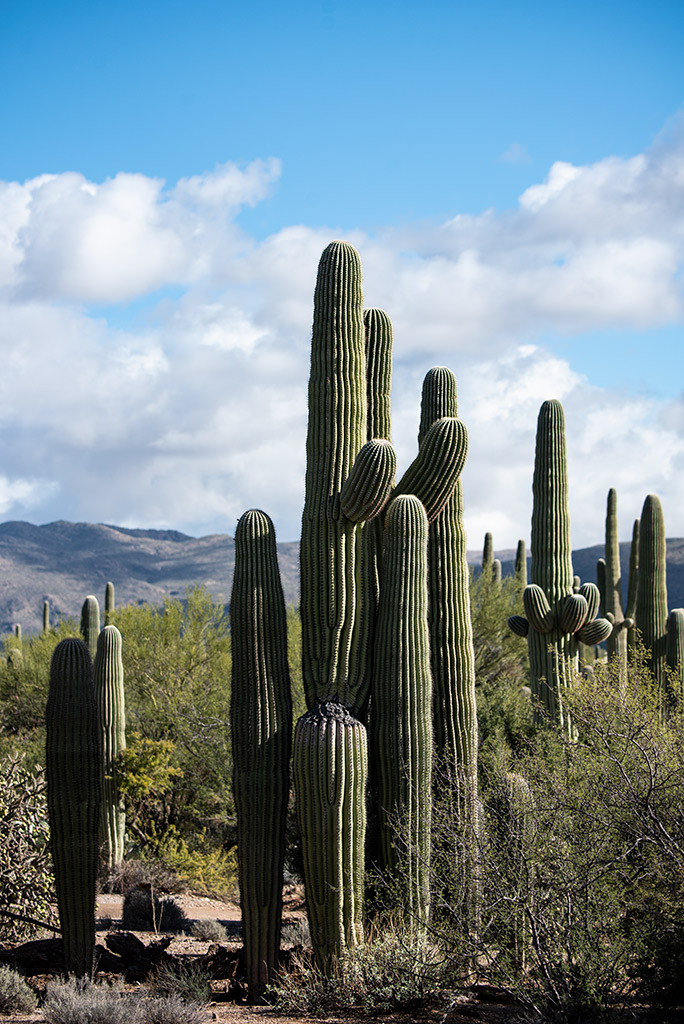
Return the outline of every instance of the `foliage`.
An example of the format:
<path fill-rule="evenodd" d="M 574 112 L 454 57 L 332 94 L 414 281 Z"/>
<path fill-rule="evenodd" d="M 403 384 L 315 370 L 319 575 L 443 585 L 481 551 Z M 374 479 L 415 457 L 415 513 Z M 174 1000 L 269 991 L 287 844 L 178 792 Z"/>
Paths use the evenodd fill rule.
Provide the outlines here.
<path fill-rule="evenodd" d="M 35 932 L 35 925 L 21 917 L 52 923 L 56 919 L 52 907 L 55 901 L 48 848 L 49 834 L 45 793 L 45 780 L 43 769 L 30 769 L 20 754 L 12 754 L 0 758 L 0 937 L 4 940 L 16 940 L 28 937 Z M 18 918 L 4 916 L 3 911 L 8 912 Z"/>
<path fill-rule="evenodd" d="M 132 996 L 124 995 L 117 987 L 106 985 L 97 985 L 72 978 L 65 982 L 53 981 L 48 986 L 46 999 L 41 1010 L 47 1024 L 135 1024 L 139 1019 L 136 1004 Z"/>
<path fill-rule="evenodd" d="M 133 930 L 163 932 L 183 932 L 189 924 L 181 907 L 170 897 L 160 898 L 149 885 L 143 885 L 138 888 L 128 891 L 124 897 L 122 912 L 122 927 Z"/>
<path fill-rule="evenodd" d="M 390 931 L 357 947 L 348 948 L 329 973 L 324 974 L 314 962 L 303 955 L 296 958 L 290 971 L 281 977 L 276 996 L 278 1010 L 293 1015 L 323 1014 L 353 1008 L 368 1014 L 415 1010 L 426 1005 L 442 992 L 441 962 L 430 946 L 406 935 Z"/>
<path fill-rule="evenodd" d="M 228 938 L 228 934 L 224 926 L 217 919 L 199 919 L 194 921 L 191 926 L 190 932 L 193 937 L 201 941 L 216 942 L 225 942 Z"/>
<path fill-rule="evenodd" d="M 19 974 L 8 966 L 0 965 L 0 1014 L 30 1013 L 36 1008 L 36 995 Z"/>
<path fill-rule="evenodd" d="M 26 755 L 27 763 L 34 765 L 44 762 L 45 724 L 45 708 L 48 691 L 50 667 L 53 652 L 58 643 L 67 637 L 78 635 L 78 624 L 72 620 L 64 620 L 58 627 L 34 636 L 19 638 L 13 635 L 5 637 L 3 644 L 3 656 L 0 660 L 0 750 L 20 750 Z"/>
<path fill-rule="evenodd" d="M 684 723 L 681 713 L 662 723 L 658 698 L 641 656 L 631 664 L 626 682 L 617 662 L 596 666 L 593 681 L 578 679 L 567 701 L 580 735 L 575 743 L 549 725 L 528 752 L 519 755 L 514 763 L 521 803 L 513 814 L 509 804 L 490 798 L 480 836 L 479 881 L 483 911 L 478 935 L 466 932 L 457 889 L 452 890 L 451 906 L 441 907 L 441 940 L 449 945 L 456 960 L 466 948 L 481 974 L 511 992 L 537 1020 L 574 1022 L 606 1020 L 621 1002 L 641 990 L 665 1002 L 667 995 L 661 984 L 684 951 L 681 907 L 684 903 Z M 484 793 L 493 794 L 504 785 L 507 769 L 495 764 L 485 779 Z M 442 819 L 444 842 L 455 840 L 447 819 Z"/>
<path fill-rule="evenodd" d="M 141 1000 L 139 1011 L 139 1024 L 200 1024 L 207 1019 L 201 1006 L 195 1002 L 187 1001 L 177 994 L 168 996 L 150 997 Z"/>
<path fill-rule="evenodd" d="M 154 988 L 156 993 L 161 996 L 167 996 L 179 997 L 184 1000 L 198 1004 L 207 1003 L 211 997 L 211 988 L 206 970 L 201 965 L 190 961 L 179 963 L 161 964 L 154 977 Z"/>

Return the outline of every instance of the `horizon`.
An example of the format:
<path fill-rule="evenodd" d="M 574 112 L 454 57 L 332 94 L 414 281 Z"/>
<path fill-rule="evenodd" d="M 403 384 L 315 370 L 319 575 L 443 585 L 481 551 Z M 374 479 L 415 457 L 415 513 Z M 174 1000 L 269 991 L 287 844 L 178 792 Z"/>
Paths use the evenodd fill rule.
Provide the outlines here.
<path fill-rule="evenodd" d="M 216 0 L 100 6 L 80 1 L 8 0 L 0 12 L 0 82 L 7 100 L 0 112 L 0 321 L 3 457 L 0 467 L 0 519 L 116 523 L 128 529 L 174 529 L 191 537 L 233 532 L 237 518 L 250 506 L 268 511 L 285 543 L 298 540 L 302 506 L 312 301 L 318 257 L 331 238 L 346 237 L 362 255 L 366 304 L 384 307 L 394 322 L 393 436 L 401 473 L 415 454 L 422 377 L 433 364 L 449 364 L 459 384 L 459 413 L 470 434 L 470 452 L 463 475 L 466 527 L 472 551 L 489 530 L 499 551 L 529 539 L 536 417 L 544 399 L 559 398 L 566 412 L 572 547 L 593 547 L 602 536 L 607 491 L 617 489 L 620 537 L 627 543 L 648 492 L 662 500 L 668 538 L 684 537 L 684 67 L 681 60 L 684 6 L 671 0 L 576 5 L 565 11 L 527 0 L 513 8 L 498 0 L 471 7 L 438 0 L 427 6 L 409 2 L 265 4 L 256 11 Z"/>

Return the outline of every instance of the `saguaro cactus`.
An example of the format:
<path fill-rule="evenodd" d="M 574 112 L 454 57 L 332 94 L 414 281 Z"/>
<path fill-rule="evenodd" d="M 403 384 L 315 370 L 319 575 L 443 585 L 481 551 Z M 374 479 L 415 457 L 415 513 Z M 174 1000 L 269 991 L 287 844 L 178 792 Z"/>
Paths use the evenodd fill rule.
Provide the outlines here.
<path fill-rule="evenodd" d="M 493 537 L 491 532 L 486 532 L 484 537 L 481 570 L 482 576 L 489 581 L 491 579 L 494 560 Z"/>
<path fill-rule="evenodd" d="M 647 661 L 662 695 L 666 695 L 666 640 L 668 615 L 666 577 L 666 539 L 662 506 L 658 497 L 650 493 L 645 500 L 640 521 L 638 578 L 635 617 L 635 624 L 640 633 L 647 652 Z"/>
<path fill-rule="evenodd" d="M 533 491 L 531 584 L 526 587 L 522 597 L 527 618 L 513 616 L 509 621 L 510 628 L 519 635 L 527 635 L 530 664 L 530 679 L 533 696 L 539 700 L 547 716 L 571 732 L 572 728 L 562 699 L 578 668 L 577 640 L 591 646 L 607 638 L 612 628 L 608 620 L 595 618 L 600 598 L 598 588 L 593 584 L 585 584 L 575 593 L 571 553 L 564 412 L 558 400 L 543 402 L 538 418 Z"/>
<path fill-rule="evenodd" d="M 103 780 L 100 825 L 101 859 L 106 872 L 112 872 L 118 869 L 124 857 L 125 829 L 125 809 L 115 773 L 116 761 L 126 747 L 124 673 L 122 657 L 122 639 L 119 630 L 113 625 L 106 625 L 98 636 L 94 670 L 95 689 L 99 712 L 103 744 Z"/>
<path fill-rule="evenodd" d="M 515 567 L 515 572 L 514 572 L 516 584 L 521 593 L 527 584 L 527 560 L 526 547 L 524 539 L 519 539 L 516 550 Z"/>
<path fill-rule="evenodd" d="M 50 609 L 48 600 L 44 600 L 43 605 L 43 633 L 49 632 L 50 626 Z"/>
<path fill-rule="evenodd" d="M 80 639 L 68 638 L 58 644 L 52 656 L 48 699 L 46 709 L 46 767 L 48 808 L 56 892 L 67 970 L 78 977 L 88 977 L 92 974 L 95 939 L 95 890 L 98 860 L 98 831 L 103 759 L 102 742 L 91 660 L 87 647 Z"/>
<path fill-rule="evenodd" d="M 233 779 L 238 828 L 238 858 L 244 945 L 250 996 L 258 997 L 273 979 L 278 967 L 282 910 L 282 892 L 292 724 L 292 707 L 286 643 L 287 629 L 285 607 L 277 559 L 275 533 L 271 519 L 262 511 L 250 510 L 240 518 L 235 534 L 235 568 L 230 608 L 233 664 L 231 698 L 231 719 L 234 770 Z"/>
<path fill-rule="evenodd" d="M 427 574 L 428 523 L 423 505 L 414 496 L 399 496 L 392 501 L 386 513 L 381 596 L 375 645 L 372 723 L 373 749 L 378 770 L 382 860 L 384 867 L 400 886 L 407 925 L 420 928 L 427 923 L 430 893 L 430 825 L 432 746 L 432 686 L 429 643 Z"/>
<path fill-rule="evenodd" d="M 684 697 L 684 609 L 678 608 L 671 611 L 668 618 L 667 627 L 666 658 L 667 666 L 671 673 L 670 677 L 671 695 L 674 703 L 680 706 Z"/>
<path fill-rule="evenodd" d="M 624 675 L 627 669 L 627 642 L 628 630 L 633 624 L 632 620 L 624 616 L 622 604 L 622 588 L 617 513 L 617 492 L 612 488 L 608 491 L 605 530 L 605 567 L 604 602 L 605 616 L 612 625 L 612 631 L 607 640 L 608 657 L 616 660 L 620 666 L 620 671 Z"/>
<path fill-rule="evenodd" d="M 635 623 L 638 582 L 640 519 L 634 519 L 630 551 L 629 574 L 627 600 L 625 616 Z M 634 648 L 635 642 L 635 627 L 633 623 L 628 630 L 627 642 L 628 646 L 628 652 Z"/>
<path fill-rule="evenodd" d="M 110 581 L 106 583 L 105 594 L 105 609 L 104 613 L 105 617 L 105 626 L 111 622 L 115 609 L 115 591 L 114 584 Z"/>
<path fill-rule="evenodd" d="M 92 660 L 94 660 L 97 649 L 97 640 L 100 630 L 100 613 L 99 604 L 95 595 L 88 595 L 85 599 L 81 612 L 81 617 L 80 632 L 87 646 Z"/>

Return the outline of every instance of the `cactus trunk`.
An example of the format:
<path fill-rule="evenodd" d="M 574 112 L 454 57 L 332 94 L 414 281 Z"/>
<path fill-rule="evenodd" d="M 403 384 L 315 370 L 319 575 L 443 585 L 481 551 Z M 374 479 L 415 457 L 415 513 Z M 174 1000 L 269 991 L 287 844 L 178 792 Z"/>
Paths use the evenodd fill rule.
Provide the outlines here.
<path fill-rule="evenodd" d="M 115 626 L 109 624 L 99 633 L 94 669 L 94 682 L 99 711 L 103 742 L 103 778 L 100 828 L 101 860 L 107 873 L 115 872 L 123 862 L 125 837 L 125 810 L 116 775 L 116 762 L 126 746 L 124 677 L 121 634 Z"/>

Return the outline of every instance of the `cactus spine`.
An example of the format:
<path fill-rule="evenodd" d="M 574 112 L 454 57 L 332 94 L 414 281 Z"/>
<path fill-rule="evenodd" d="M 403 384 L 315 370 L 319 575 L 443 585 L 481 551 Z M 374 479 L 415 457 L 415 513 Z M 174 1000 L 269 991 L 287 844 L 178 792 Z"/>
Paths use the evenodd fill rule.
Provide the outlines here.
<path fill-rule="evenodd" d="M 88 595 L 85 599 L 81 612 L 81 620 L 80 631 L 84 641 L 88 648 L 92 660 L 94 661 L 97 649 L 97 640 L 100 630 L 100 613 L 99 604 L 96 597 L 92 595 Z"/>
<path fill-rule="evenodd" d="M 125 808 L 116 777 L 116 761 L 126 746 L 124 676 L 121 634 L 115 625 L 106 625 L 98 636 L 94 670 L 94 680 L 103 744 L 103 778 L 100 826 L 101 859 L 106 872 L 111 873 L 118 869 L 124 857 L 125 825 Z"/>
<path fill-rule="evenodd" d="M 531 583 L 522 594 L 529 629 L 527 633 L 532 694 L 539 700 L 546 715 L 572 734 L 572 728 L 562 699 L 578 670 L 578 640 L 591 646 L 607 638 L 612 628 L 608 620 L 595 618 L 600 599 L 598 588 L 593 584 L 586 584 L 575 591 L 571 554 L 564 410 L 557 400 L 543 402 L 538 417 L 533 490 Z M 523 636 L 518 616 L 508 621 L 512 629 Z"/>
<path fill-rule="evenodd" d="M 95 939 L 95 890 L 99 850 L 98 833 L 103 758 L 102 743 L 91 659 L 87 647 L 80 639 L 68 638 L 58 644 L 52 656 L 48 699 L 46 709 L 46 778 L 52 855 L 60 923 L 62 930 L 67 971 L 79 977 L 90 977 L 92 973 Z"/>
<path fill-rule="evenodd" d="M 638 579 L 635 618 L 635 624 L 640 633 L 647 652 L 647 662 L 663 697 L 667 693 L 666 672 L 667 597 L 666 578 L 666 544 L 664 518 L 661 504 L 657 495 L 649 494 L 645 500 L 640 521 Z"/>
<path fill-rule="evenodd" d="M 425 508 L 414 496 L 399 496 L 392 501 L 386 513 L 381 594 L 375 645 L 372 726 L 373 748 L 378 772 L 381 849 L 383 866 L 400 886 L 403 908 L 409 925 L 419 928 L 427 923 L 430 894 L 431 788 L 432 748 L 432 686 L 429 643 L 427 569 L 428 524 Z"/>
<path fill-rule="evenodd" d="M 277 972 L 280 941 L 286 815 L 289 791 L 289 767 L 292 725 L 292 708 L 286 646 L 286 613 L 277 559 L 275 532 L 270 518 L 263 512 L 251 509 L 240 518 L 235 534 L 235 568 L 230 608 L 233 664 L 231 700 L 231 720 L 234 768 L 233 781 L 238 827 L 238 858 L 245 957 L 250 997 L 260 996 Z"/>

